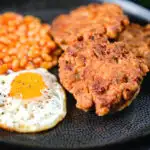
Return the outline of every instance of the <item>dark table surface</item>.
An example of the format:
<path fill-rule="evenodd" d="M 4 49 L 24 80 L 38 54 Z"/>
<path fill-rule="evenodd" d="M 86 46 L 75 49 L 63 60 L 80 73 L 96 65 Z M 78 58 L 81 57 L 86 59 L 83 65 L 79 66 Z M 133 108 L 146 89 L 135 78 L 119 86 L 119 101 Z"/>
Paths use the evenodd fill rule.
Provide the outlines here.
<path fill-rule="evenodd" d="M 102 148 L 94 148 L 92 149 L 107 150 L 113 149 L 116 150 L 133 150 L 131 149 L 138 150 L 150 150 L 150 135 L 145 137 L 140 138 L 130 141 L 123 143 L 118 144 L 104 147 Z M 35 149 L 27 147 L 23 147 L 12 145 L 11 145 L 0 143 L 0 150 L 10 150 L 14 149 L 25 150 L 33 150 Z M 136 3 L 137 3 L 145 7 L 150 8 L 150 1 L 148 0 L 131 0 L 134 1 Z M 7 4 L 8 1 L 6 0 L 5 3 Z M 4 2 L 3 4 L 5 5 Z M 38 150 L 37 148 L 36 150 Z"/>
<path fill-rule="evenodd" d="M 150 136 L 146 136 L 148 137 L 140 138 L 135 140 L 120 144 L 113 145 L 101 148 L 92 148 L 95 150 L 95 149 L 98 150 L 111 150 L 109 149 L 118 150 L 150 150 Z M 25 150 L 37 150 L 39 149 L 35 149 L 27 147 L 26 148 L 24 147 L 20 147 L 11 145 L 1 144 L 0 146 L 0 150 L 10 150 L 14 149 Z"/>

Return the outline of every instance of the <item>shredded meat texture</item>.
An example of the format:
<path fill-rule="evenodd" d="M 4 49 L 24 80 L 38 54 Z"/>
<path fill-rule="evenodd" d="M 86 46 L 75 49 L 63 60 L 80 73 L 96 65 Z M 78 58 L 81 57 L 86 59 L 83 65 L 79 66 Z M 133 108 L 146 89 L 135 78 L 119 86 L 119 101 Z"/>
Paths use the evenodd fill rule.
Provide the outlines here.
<path fill-rule="evenodd" d="M 87 33 L 92 33 L 97 32 L 100 34 L 104 34 L 108 37 L 113 39 L 116 38 L 117 34 L 121 32 L 124 28 L 126 26 L 129 24 L 129 20 L 128 20 L 127 16 L 124 15 L 122 10 L 118 5 L 114 4 L 111 4 L 105 3 L 103 4 L 90 4 L 87 6 L 82 6 L 72 11 L 68 14 L 61 15 L 59 16 L 53 21 L 51 30 L 54 38 L 57 43 L 65 50 L 66 50 L 68 46 L 72 43 L 77 40 L 82 40 Z"/>
<path fill-rule="evenodd" d="M 140 87 L 141 81 L 148 71 L 147 65 L 146 65 L 139 59 L 137 59 L 135 55 L 127 48 L 123 42 L 118 42 L 110 43 L 107 38 L 107 36 L 98 34 L 89 35 L 87 39 L 79 40 L 81 41 L 76 41 L 73 45 L 68 47 L 64 54 L 60 57 L 59 62 L 59 74 L 60 80 L 63 86 L 71 93 L 72 93 L 76 100 L 77 101 L 76 106 L 81 109 L 86 111 L 95 106 L 97 115 L 102 116 L 110 112 L 114 111 L 118 111 L 122 107 L 126 107 L 128 103 L 132 100 L 134 96 L 138 94 Z M 81 9 L 85 9 L 84 7 Z"/>
<path fill-rule="evenodd" d="M 118 39 L 119 41 L 123 41 L 126 45 L 128 49 L 134 53 L 137 57 L 139 59 L 143 60 L 148 66 L 150 69 L 150 24 L 149 24 L 145 26 L 144 27 L 137 24 L 132 24 L 130 25 L 120 34 Z"/>

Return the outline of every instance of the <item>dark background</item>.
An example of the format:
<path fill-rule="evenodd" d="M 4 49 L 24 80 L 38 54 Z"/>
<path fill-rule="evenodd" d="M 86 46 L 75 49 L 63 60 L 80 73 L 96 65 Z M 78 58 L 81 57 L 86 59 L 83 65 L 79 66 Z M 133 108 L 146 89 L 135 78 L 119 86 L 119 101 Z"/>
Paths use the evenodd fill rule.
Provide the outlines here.
<path fill-rule="evenodd" d="M 52 2 L 50 3 L 48 2 L 49 0 L 44 0 L 45 1 L 41 0 L 0 0 L 0 6 L 1 10 L 0 11 L 4 10 L 2 9 L 4 8 L 8 8 L 9 11 L 9 7 L 12 8 L 14 8 L 14 10 L 25 10 L 23 11 L 30 9 L 32 6 L 32 10 L 37 10 L 37 9 L 39 10 L 44 8 L 47 9 L 53 8 L 54 6 L 58 8 L 66 8 L 66 4 L 67 6 L 68 7 L 73 6 L 77 7 L 80 3 L 79 1 L 65 0 L 60 0 L 54 1 L 56 0 L 50 0 Z M 150 8 L 150 0 L 129 0 L 132 1 L 145 7 Z M 87 4 L 87 3 L 93 1 L 91 0 L 82 0 L 83 5 L 84 3 Z M 66 2 L 68 1 L 69 3 Z M 100 0 L 96 0 L 98 1 Z"/>
<path fill-rule="evenodd" d="M 3 8 L 7 9 L 9 12 L 9 7 L 14 9 L 14 11 L 25 11 L 29 9 L 29 6 L 33 8 L 31 9 L 39 10 L 40 12 L 40 9 L 45 7 L 47 9 L 53 9 L 53 4 L 55 7 L 56 5 L 56 4 L 55 0 L 49 0 L 54 2 L 50 6 L 49 3 L 46 3 L 41 0 L 15 0 L 15 2 L 12 0 L 0 0 L 0 12 L 2 12 L 4 11 Z M 123 143 L 102 148 L 101 150 L 108 150 L 112 149 L 119 150 L 127 150 L 125 149 L 132 150 L 132 149 L 139 150 L 150 150 L 150 135 L 143 138 L 139 138 L 135 140 L 133 140 L 129 142 Z M 6 150 L 17 149 L 24 150 L 28 149 L 29 150 L 34 150 L 27 147 L 28 148 L 22 147 L 20 147 L 12 145 L 7 145 L 3 143 L 0 143 L 0 150 Z M 132 0 L 132 1 L 145 7 L 149 9 L 150 9 L 150 0 Z M 60 0 L 59 0 L 59 4 L 57 0 L 57 7 L 60 8 L 65 8 L 66 4 L 67 4 L 67 0 Z M 75 7 L 79 4 L 74 1 L 73 2 Z M 86 2 L 90 0 L 83 0 L 83 3 L 88 3 Z M 100 149 L 98 148 L 92 148 L 95 149 Z M 26 5 L 27 3 L 31 5 Z M 72 1 L 70 0 L 68 0 L 68 1 Z M 72 3 L 71 5 L 73 5 Z M 36 150 L 38 150 L 37 148 Z"/>

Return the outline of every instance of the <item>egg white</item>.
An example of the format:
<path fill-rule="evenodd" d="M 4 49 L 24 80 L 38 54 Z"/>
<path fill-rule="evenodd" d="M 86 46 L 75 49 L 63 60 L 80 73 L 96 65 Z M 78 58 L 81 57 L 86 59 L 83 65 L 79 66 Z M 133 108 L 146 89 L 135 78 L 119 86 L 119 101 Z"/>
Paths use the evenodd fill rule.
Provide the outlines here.
<path fill-rule="evenodd" d="M 25 133 L 34 132 L 38 132 L 49 129 L 53 127 L 66 116 L 66 98 L 65 93 L 63 89 L 59 83 L 57 81 L 56 77 L 43 68 L 38 68 L 40 69 L 28 70 L 22 71 L 14 73 L 11 73 L 5 76 L 6 75 L 1 75 L 0 78 L 0 127 L 11 131 L 15 131 Z M 18 75 L 25 72 L 30 72 L 37 73 L 41 75 L 45 84 L 46 84 L 48 88 L 43 90 L 42 92 L 42 96 L 38 97 L 35 99 L 30 99 L 26 100 L 18 99 L 9 96 L 9 93 L 11 88 L 11 84 L 14 78 Z"/>

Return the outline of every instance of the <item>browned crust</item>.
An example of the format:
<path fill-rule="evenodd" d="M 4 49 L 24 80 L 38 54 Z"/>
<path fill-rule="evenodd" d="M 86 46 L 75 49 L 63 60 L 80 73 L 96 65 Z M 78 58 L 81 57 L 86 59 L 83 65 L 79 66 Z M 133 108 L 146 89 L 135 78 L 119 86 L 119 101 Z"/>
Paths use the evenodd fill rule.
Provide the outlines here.
<path fill-rule="evenodd" d="M 95 105 L 97 115 L 101 116 L 109 113 L 112 111 L 116 111 L 123 106 L 129 102 L 138 92 L 140 88 L 141 81 L 148 71 L 147 66 L 140 60 L 136 58 L 134 54 L 130 52 L 130 50 L 126 48 L 125 44 L 122 42 L 118 42 L 110 43 L 106 37 L 105 37 L 98 34 L 94 35 L 89 35 L 89 38 L 85 40 L 76 42 L 66 50 L 66 52 L 60 57 L 59 62 L 59 74 L 60 80 L 63 85 L 69 92 L 73 94 L 77 102 L 76 106 L 83 110 L 88 110 Z"/>
<path fill-rule="evenodd" d="M 122 10 L 118 5 L 114 4 L 104 3 L 105 4 L 100 4 L 96 3 L 98 4 L 90 4 L 87 6 L 82 6 L 72 11 L 68 14 L 64 14 L 59 16 L 53 21 L 51 30 L 53 36 L 56 41 L 63 49 L 67 49 L 68 44 L 70 44 L 75 41 L 74 40 L 78 39 L 83 38 L 82 36 L 88 32 L 97 32 L 101 34 L 105 34 L 110 38 L 115 38 L 117 35 L 117 33 L 121 32 L 125 26 L 129 24 L 129 20 L 128 20 L 127 16 L 124 15 Z"/>
<path fill-rule="evenodd" d="M 137 57 L 139 59 L 143 60 L 148 66 L 150 69 L 150 24 L 149 24 L 145 26 L 141 26 L 138 24 L 132 24 L 128 26 L 127 26 L 125 30 L 119 35 L 118 40 L 119 41 L 123 41 L 126 45 L 128 49 L 134 53 Z"/>

